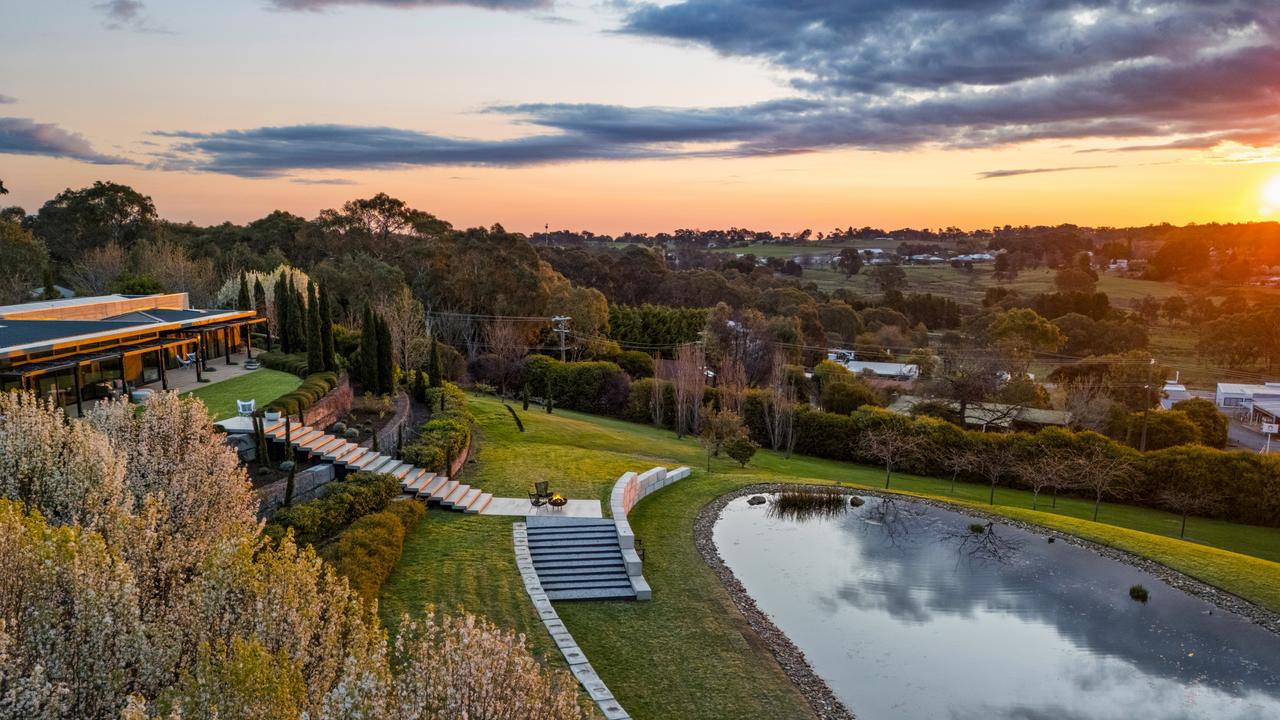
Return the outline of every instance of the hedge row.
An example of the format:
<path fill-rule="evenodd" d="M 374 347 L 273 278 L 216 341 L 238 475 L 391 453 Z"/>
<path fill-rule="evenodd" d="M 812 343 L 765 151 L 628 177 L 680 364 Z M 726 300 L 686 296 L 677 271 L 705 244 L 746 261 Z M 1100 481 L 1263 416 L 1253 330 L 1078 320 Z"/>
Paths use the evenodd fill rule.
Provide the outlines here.
<path fill-rule="evenodd" d="M 431 417 L 422 425 L 419 436 L 401 450 L 402 460 L 411 464 L 439 472 L 445 475 L 451 474 L 446 465 L 461 454 L 470 443 L 473 418 L 468 408 L 466 396 L 458 387 L 450 383 L 446 383 L 439 388 L 429 388 L 425 390 L 426 406 L 431 409 Z"/>
<path fill-rule="evenodd" d="M 351 588 L 367 601 L 375 600 L 384 582 L 401 558 L 405 537 L 423 517 L 426 511 L 426 503 L 408 501 L 390 503 L 387 509 L 357 519 L 320 553 L 334 566 L 337 572 L 347 578 Z"/>
<path fill-rule="evenodd" d="M 1141 453 L 1094 432 L 1075 433 L 1059 428 L 1047 428 L 1036 433 L 986 433 L 964 430 L 952 424 L 932 418 L 906 418 L 879 409 L 863 408 L 845 416 L 802 407 L 796 417 L 797 437 L 795 453 L 862 464 L 879 464 L 877 460 L 863 453 L 858 440 L 866 430 L 888 423 L 899 423 L 913 432 L 930 436 L 932 446 L 942 452 L 927 453 L 903 462 L 899 469 L 916 474 L 949 477 L 951 473 L 942 460 L 950 449 L 957 453 L 969 450 L 1012 458 L 1036 452 L 1038 447 L 1045 445 L 1066 450 L 1101 445 L 1108 454 L 1129 456 L 1135 463 L 1135 474 L 1127 487 L 1121 487 L 1104 499 L 1160 508 L 1166 505 L 1162 496 L 1171 485 L 1217 499 L 1216 508 L 1203 514 L 1221 519 L 1257 525 L 1280 526 L 1280 459 L 1249 452 L 1220 450 L 1199 445 L 1185 445 Z M 765 392 L 749 392 L 743 403 L 744 420 L 756 441 L 768 447 L 763 413 Z M 1023 487 L 1016 473 L 1007 472 L 998 483 L 1006 487 Z M 961 473 L 959 478 L 976 482 L 987 482 L 975 473 Z"/>
<path fill-rule="evenodd" d="M 338 386 L 338 375 L 330 371 L 307 375 L 299 387 L 277 398 L 266 405 L 265 410 L 282 412 L 287 415 L 293 415 L 306 410 L 313 406 L 329 392 Z"/>
<path fill-rule="evenodd" d="M 256 358 L 266 368 L 293 374 L 299 377 L 306 377 L 309 372 L 307 353 L 286 353 L 279 351 L 260 351 Z"/>
<path fill-rule="evenodd" d="M 632 384 L 630 376 L 615 363 L 602 361 L 562 362 L 544 355 L 531 355 L 525 361 L 522 381 L 530 396 L 546 398 L 550 395 L 555 407 L 597 414 L 620 415 L 626 407 Z"/>
<path fill-rule="evenodd" d="M 301 545 L 314 544 L 334 536 L 358 518 L 383 510 L 392 499 L 402 493 L 399 481 L 390 474 L 357 473 L 344 479 L 329 484 L 327 493 L 322 497 L 278 510 L 265 528 L 265 534 L 279 540 L 289 528 L 294 531 L 295 540 Z"/>

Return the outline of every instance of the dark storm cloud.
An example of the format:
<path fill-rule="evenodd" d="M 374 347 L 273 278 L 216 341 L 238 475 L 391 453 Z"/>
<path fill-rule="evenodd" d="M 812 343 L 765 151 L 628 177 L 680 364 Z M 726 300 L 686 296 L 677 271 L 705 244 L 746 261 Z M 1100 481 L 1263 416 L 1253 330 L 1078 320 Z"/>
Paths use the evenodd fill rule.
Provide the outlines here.
<path fill-rule="evenodd" d="M 523 10 L 548 8 L 552 5 L 552 0 L 268 0 L 268 6 L 279 10 L 300 11 L 317 11 L 339 6 L 363 6 L 405 9 L 446 7 L 451 6 L 468 6 L 496 10 Z"/>
<path fill-rule="evenodd" d="M 1227 140 L 1255 146 L 1280 144 L 1280 3 L 1191 0 L 906 0 L 899 2 L 792 0 L 690 0 L 672 5 L 628 5 L 621 32 L 708 47 L 722 54 L 762 62 L 793 77 L 795 97 L 747 105 L 699 108 L 632 107 L 619 105 L 540 103 L 489 108 L 542 132 L 503 141 L 450 138 L 404 129 L 319 124 L 184 135 L 168 165 L 240 175 L 273 175 L 299 169 L 332 169 L 410 165 L 523 165 L 597 159 L 770 156 L 847 148 L 893 151 L 920 147 L 987 148 L 1042 140 L 1123 139 L 1127 149 L 1203 149 Z M 274 0 L 283 9 L 316 9 L 336 3 L 332 0 Z M 484 1 L 483 6 L 513 8 L 543 3 Z M 439 4 L 389 0 L 365 3 L 402 7 Z"/>
<path fill-rule="evenodd" d="M 1016 169 L 1008 169 L 979 172 L 979 179 L 991 179 L 1034 174 L 1054 173 L 1081 170 L 1111 169 L 1116 165 L 1096 165 L 1094 166 L 1075 166 L 1044 168 Z"/>
<path fill-rule="evenodd" d="M 130 164 L 128 159 L 105 155 L 94 150 L 89 141 L 80 134 L 65 130 L 53 123 L 39 123 L 26 118 L 0 117 L 0 154 L 32 155 L 74 159 L 97 164 Z"/>

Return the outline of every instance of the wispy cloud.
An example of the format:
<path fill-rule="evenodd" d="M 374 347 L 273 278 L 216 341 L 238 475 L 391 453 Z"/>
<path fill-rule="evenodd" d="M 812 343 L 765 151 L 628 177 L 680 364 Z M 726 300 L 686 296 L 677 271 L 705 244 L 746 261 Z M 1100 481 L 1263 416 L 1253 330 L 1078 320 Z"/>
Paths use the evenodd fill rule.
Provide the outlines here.
<path fill-rule="evenodd" d="M 362 6 L 400 9 L 433 8 L 455 6 L 468 6 L 494 10 L 525 10 L 550 8 L 553 4 L 553 0 L 267 0 L 268 6 L 274 9 L 292 11 L 320 11 L 339 6 Z"/>
<path fill-rule="evenodd" d="M 796 3 L 792 0 L 685 0 L 671 4 L 637 3 L 626 6 L 620 32 L 707 47 L 723 55 L 761 62 L 794 78 L 792 97 L 746 105 L 697 108 L 639 107 L 597 104 L 538 103 L 488 108 L 540 132 L 501 140 L 452 138 L 411 129 L 344 125 L 302 125 L 174 134 L 172 152 L 161 160 L 166 166 L 247 176 L 270 176 L 303 170 L 432 165 L 517 166 L 558 162 L 685 157 L 741 157 L 791 155 L 842 147 L 890 151 L 924 147 L 989 148 L 1043 140 L 1121 140 L 1127 149 L 1205 149 L 1229 141 L 1255 146 L 1280 145 L 1280 5 L 1242 0 L 1164 0 L 1156 4 L 1098 0 L 980 0 L 951 3 L 923 0 Z M 429 0 L 270 0 L 280 10 L 317 10 L 338 5 L 371 5 L 406 8 L 456 4 Z M 547 6 L 542 0 L 482 0 L 460 3 L 503 10 Z M 1035 168 L 1028 171 L 993 171 L 995 177 L 1078 168 Z"/>
<path fill-rule="evenodd" d="M 84 136 L 64 129 L 53 123 L 39 123 L 27 118 L 0 117 L 0 154 L 31 155 L 74 159 L 96 164 L 133 164 L 129 159 L 104 154 L 96 151 Z"/>
<path fill-rule="evenodd" d="M 309 185 L 326 185 L 341 186 L 356 185 L 355 181 L 349 179 L 339 178 L 292 178 L 291 182 L 298 184 Z"/>
<path fill-rule="evenodd" d="M 11 96 L 0 94 L 0 104 L 12 104 L 17 102 L 17 99 Z"/>
<path fill-rule="evenodd" d="M 173 31 L 153 24 L 147 16 L 145 3 L 138 0 L 106 0 L 93 6 L 105 15 L 105 27 L 112 30 L 127 30 L 141 32 L 169 34 Z"/>
<path fill-rule="evenodd" d="M 1119 166 L 1113 165 L 1095 165 L 1093 166 L 1074 166 L 1043 168 L 1015 169 L 1007 169 L 978 172 L 979 179 L 992 179 L 1034 174 L 1053 173 L 1083 170 L 1111 169 Z"/>

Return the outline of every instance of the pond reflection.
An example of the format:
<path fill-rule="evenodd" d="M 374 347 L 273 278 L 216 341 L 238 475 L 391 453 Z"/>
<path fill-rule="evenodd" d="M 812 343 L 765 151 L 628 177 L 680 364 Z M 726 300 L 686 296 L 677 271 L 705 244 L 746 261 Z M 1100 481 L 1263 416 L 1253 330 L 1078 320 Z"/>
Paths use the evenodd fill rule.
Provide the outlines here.
<path fill-rule="evenodd" d="M 714 538 L 721 555 L 762 609 L 805 652 L 812 665 L 860 719 L 871 720 L 927 718 L 1109 720 L 1124 718 L 1261 720 L 1280 717 L 1280 637 L 1174 589 L 1152 575 L 1064 542 L 1050 543 L 1034 534 L 908 501 L 870 498 L 863 507 L 800 520 L 747 505 L 744 497 L 731 502 L 714 528 Z M 1137 603 L 1128 598 L 1128 588 L 1137 582 L 1151 590 L 1150 603 Z"/>

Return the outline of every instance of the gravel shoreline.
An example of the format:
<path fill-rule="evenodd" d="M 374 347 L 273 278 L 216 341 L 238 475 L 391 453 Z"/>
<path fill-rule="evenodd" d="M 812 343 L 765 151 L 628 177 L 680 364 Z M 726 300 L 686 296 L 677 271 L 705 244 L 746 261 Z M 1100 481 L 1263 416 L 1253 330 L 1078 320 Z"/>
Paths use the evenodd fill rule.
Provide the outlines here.
<path fill-rule="evenodd" d="M 1208 602 L 1219 609 L 1236 614 L 1276 634 L 1280 634 L 1280 615 L 1147 558 L 1044 527 L 966 506 L 961 506 L 941 501 L 874 491 L 823 485 L 760 484 L 740 488 L 719 496 L 705 506 L 699 514 L 694 525 L 695 542 L 705 561 L 721 581 L 741 613 L 770 650 L 786 674 L 798 688 L 820 720 L 852 720 L 855 716 L 838 698 L 824 680 L 815 673 L 802 652 L 757 605 L 721 558 L 712 538 L 714 524 L 728 503 L 739 497 L 805 488 L 836 489 L 845 494 L 903 499 L 1003 524 L 1088 549 L 1100 555 L 1126 564 L 1156 576 L 1174 588 Z"/>

